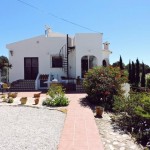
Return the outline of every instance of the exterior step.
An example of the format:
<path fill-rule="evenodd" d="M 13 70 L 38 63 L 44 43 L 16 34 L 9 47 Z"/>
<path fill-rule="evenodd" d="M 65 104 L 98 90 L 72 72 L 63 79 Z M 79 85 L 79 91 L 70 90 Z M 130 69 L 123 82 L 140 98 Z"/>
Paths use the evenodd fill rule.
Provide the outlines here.
<path fill-rule="evenodd" d="M 12 82 L 11 85 L 10 91 L 35 91 L 35 80 L 19 80 Z"/>

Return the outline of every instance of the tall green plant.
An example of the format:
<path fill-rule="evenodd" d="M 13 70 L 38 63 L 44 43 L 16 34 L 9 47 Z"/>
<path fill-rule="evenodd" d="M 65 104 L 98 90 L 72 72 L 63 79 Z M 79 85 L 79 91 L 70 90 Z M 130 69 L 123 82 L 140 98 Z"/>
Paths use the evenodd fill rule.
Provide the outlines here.
<path fill-rule="evenodd" d="M 120 57 L 120 62 L 119 60 L 120 69 L 123 70 L 124 69 L 122 59 L 121 55 Z"/>
<path fill-rule="evenodd" d="M 128 80 L 130 84 L 132 81 L 132 70 L 130 61 L 129 61 L 128 74 Z"/>
<path fill-rule="evenodd" d="M 134 86 L 135 82 L 135 65 L 133 61 L 132 62 L 132 77 L 131 84 L 133 84 Z"/>
<path fill-rule="evenodd" d="M 145 71 L 144 62 L 142 65 L 142 69 L 141 82 L 141 87 L 145 87 Z"/>
<path fill-rule="evenodd" d="M 138 87 L 139 86 L 140 78 L 140 71 L 139 60 L 137 58 L 136 63 L 136 71 L 135 82 L 135 86 Z"/>

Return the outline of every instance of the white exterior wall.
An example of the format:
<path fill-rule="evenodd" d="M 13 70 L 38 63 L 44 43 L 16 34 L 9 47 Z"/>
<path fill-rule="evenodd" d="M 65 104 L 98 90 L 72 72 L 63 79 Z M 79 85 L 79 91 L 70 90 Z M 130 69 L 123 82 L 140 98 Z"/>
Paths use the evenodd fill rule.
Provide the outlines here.
<path fill-rule="evenodd" d="M 38 37 L 26 40 L 11 44 L 7 45 L 7 47 L 9 50 L 13 50 L 13 56 L 9 56 L 9 60 L 12 65 L 12 69 L 10 69 L 9 76 L 10 82 L 20 79 L 24 79 L 24 57 L 38 57 L 39 61 L 39 73 L 44 74 L 53 74 L 56 79 L 59 75 L 59 80 L 60 78 L 60 76 L 64 76 L 65 75 L 63 70 L 61 69 L 63 68 L 51 68 L 50 60 L 50 56 L 53 55 L 59 55 L 59 52 L 61 48 L 65 43 L 66 45 L 66 36 L 62 37 L 49 37 L 41 36 L 39 37 Z"/>
<path fill-rule="evenodd" d="M 53 32 L 48 33 L 48 37 L 42 36 L 37 37 L 21 41 L 15 43 L 9 44 L 5 47 L 8 47 L 6 48 L 13 51 L 13 55 L 12 57 L 9 53 L 9 61 L 11 65 L 12 63 L 12 69 L 10 69 L 9 76 L 10 82 L 20 79 L 24 79 L 24 57 L 38 57 L 39 65 L 39 73 L 42 74 L 50 74 L 52 75 L 59 80 L 61 76 L 66 76 L 66 74 L 62 68 L 52 68 L 51 65 L 51 59 L 50 59 L 52 55 L 59 55 L 60 50 L 66 43 L 67 45 L 67 35 L 58 34 Z M 102 33 L 78 33 L 73 37 L 69 37 L 69 41 L 68 45 L 71 46 L 75 46 L 75 49 L 70 52 L 69 55 L 69 77 L 76 78 L 79 76 L 81 77 L 81 60 L 83 56 L 95 56 L 97 59 L 97 66 L 101 66 L 104 59 L 108 62 L 109 62 L 109 57 L 110 51 L 108 50 L 104 50 L 102 44 Z"/>
<path fill-rule="evenodd" d="M 76 77 L 79 76 L 81 77 L 81 58 L 86 55 L 92 55 L 96 57 L 97 59 L 97 66 L 102 65 L 102 34 L 100 33 L 78 33 L 80 34 L 76 34 L 75 37 L 76 54 Z"/>

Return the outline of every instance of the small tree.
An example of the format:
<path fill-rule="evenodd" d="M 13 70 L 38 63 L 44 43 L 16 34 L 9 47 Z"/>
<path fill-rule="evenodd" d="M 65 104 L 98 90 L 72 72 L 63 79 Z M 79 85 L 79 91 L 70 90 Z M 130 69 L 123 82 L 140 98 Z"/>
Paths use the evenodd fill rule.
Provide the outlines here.
<path fill-rule="evenodd" d="M 2 70 L 6 67 L 10 67 L 9 64 L 8 58 L 4 56 L 0 56 L 0 69 Z"/>
<path fill-rule="evenodd" d="M 128 80 L 130 84 L 132 81 L 132 70 L 130 61 L 129 61 L 128 74 Z"/>
<path fill-rule="evenodd" d="M 120 57 L 120 62 L 119 60 L 120 69 L 123 70 L 124 69 L 122 59 L 121 55 Z"/>
<path fill-rule="evenodd" d="M 140 78 L 140 71 L 139 60 L 137 58 L 136 63 L 136 71 L 135 82 L 135 86 L 138 87 L 139 86 Z"/>
<path fill-rule="evenodd" d="M 142 69 L 141 82 L 141 87 L 145 87 L 145 70 L 144 63 L 142 63 Z"/>
<path fill-rule="evenodd" d="M 134 86 L 135 82 L 135 65 L 133 61 L 132 62 L 132 77 L 131 84 L 133 84 Z"/>

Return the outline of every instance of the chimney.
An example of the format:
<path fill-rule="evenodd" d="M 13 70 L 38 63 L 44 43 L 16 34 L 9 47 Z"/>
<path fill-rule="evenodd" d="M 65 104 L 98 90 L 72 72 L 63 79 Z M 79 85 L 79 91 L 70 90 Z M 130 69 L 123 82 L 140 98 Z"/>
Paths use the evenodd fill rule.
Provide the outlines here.
<path fill-rule="evenodd" d="M 46 25 L 45 26 L 45 36 L 48 37 L 49 37 L 49 36 L 52 31 L 50 27 Z"/>
<path fill-rule="evenodd" d="M 104 44 L 103 42 L 104 46 L 104 50 L 109 50 L 109 44 L 111 44 L 106 41 Z"/>

